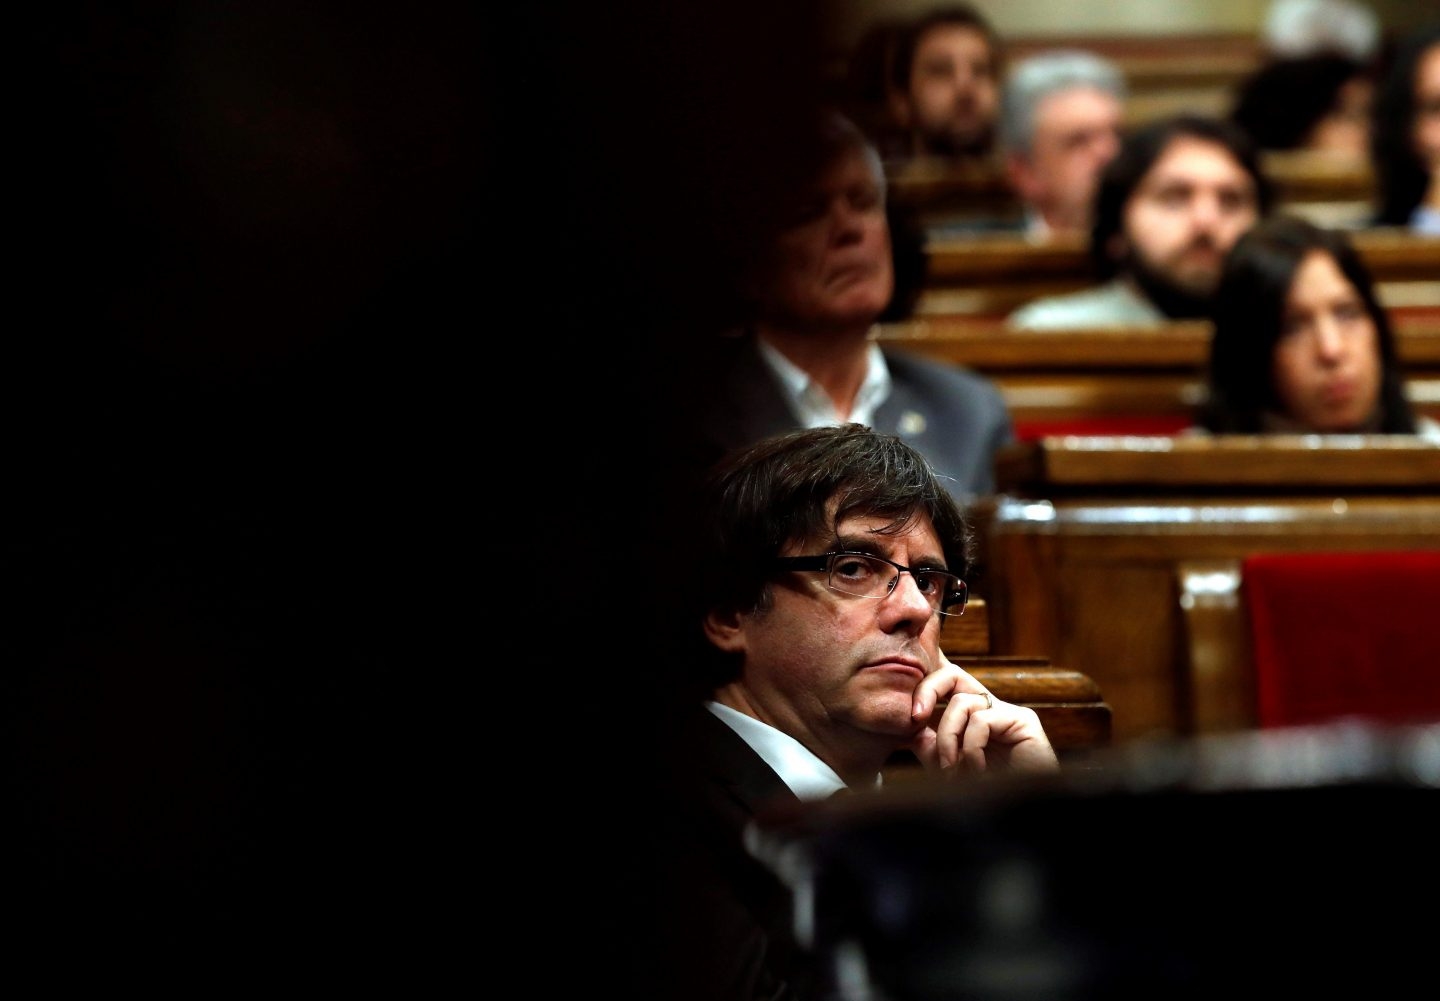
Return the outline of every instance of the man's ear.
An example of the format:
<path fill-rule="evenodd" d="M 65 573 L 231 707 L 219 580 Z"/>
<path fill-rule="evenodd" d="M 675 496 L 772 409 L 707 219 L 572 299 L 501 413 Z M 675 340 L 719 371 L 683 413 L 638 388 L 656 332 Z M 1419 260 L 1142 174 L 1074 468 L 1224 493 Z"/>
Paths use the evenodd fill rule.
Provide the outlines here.
<path fill-rule="evenodd" d="M 735 610 L 712 610 L 705 617 L 703 626 L 707 639 L 720 650 L 727 653 L 742 653 L 745 649 L 744 615 Z"/>

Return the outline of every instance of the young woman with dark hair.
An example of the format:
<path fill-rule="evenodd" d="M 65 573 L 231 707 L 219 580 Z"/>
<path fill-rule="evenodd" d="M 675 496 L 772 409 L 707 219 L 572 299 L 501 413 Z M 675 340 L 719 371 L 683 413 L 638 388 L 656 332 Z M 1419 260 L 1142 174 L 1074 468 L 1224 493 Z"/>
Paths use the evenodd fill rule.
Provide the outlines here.
<path fill-rule="evenodd" d="M 1318 226 L 1297 217 L 1275 216 L 1256 225 L 1237 241 L 1227 258 L 1213 306 L 1214 333 L 1210 356 L 1208 397 L 1200 410 L 1197 429 L 1214 433 L 1380 433 L 1440 435 L 1440 424 L 1415 414 L 1406 396 L 1389 317 L 1377 299 L 1369 272 L 1344 232 Z"/>

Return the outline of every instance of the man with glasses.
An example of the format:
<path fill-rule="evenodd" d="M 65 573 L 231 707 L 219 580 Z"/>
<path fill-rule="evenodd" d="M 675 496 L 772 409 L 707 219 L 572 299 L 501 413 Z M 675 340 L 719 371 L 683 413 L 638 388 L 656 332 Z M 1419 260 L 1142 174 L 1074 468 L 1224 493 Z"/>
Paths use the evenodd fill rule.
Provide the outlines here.
<path fill-rule="evenodd" d="M 683 720 L 668 756 L 674 807 L 653 848 L 666 892 L 661 941 L 653 952 L 677 997 L 826 997 L 793 940 L 789 892 L 745 850 L 745 827 L 758 813 L 850 790 L 875 790 L 892 756 L 909 751 L 929 771 L 956 776 L 994 769 L 1054 770 L 1057 758 L 1034 710 L 995 700 L 975 678 L 948 661 L 940 651 L 941 629 L 965 609 L 971 541 L 961 508 L 921 454 L 898 437 L 852 423 L 774 435 L 726 458 L 703 483 L 704 531 L 699 541 L 696 604 L 698 662 L 706 669 L 697 692 L 704 707 Z"/>

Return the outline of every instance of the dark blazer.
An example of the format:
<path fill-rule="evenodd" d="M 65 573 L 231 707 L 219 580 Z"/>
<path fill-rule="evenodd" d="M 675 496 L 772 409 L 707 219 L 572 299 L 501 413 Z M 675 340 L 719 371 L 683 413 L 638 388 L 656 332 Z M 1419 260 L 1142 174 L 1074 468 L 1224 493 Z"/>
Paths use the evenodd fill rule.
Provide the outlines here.
<path fill-rule="evenodd" d="M 882 349 L 892 377 L 891 394 L 875 413 L 873 428 L 900 436 L 926 456 L 962 502 L 994 490 L 994 457 L 999 447 L 1014 440 L 1013 424 L 1003 398 L 995 384 L 973 371 L 888 347 Z M 725 339 L 715 350 L 708 364 L 708 390 L 700 427 L 711 450 L 726 451 L 798 426 L 780 387 L 761 355 L 753 335 Z"/>
<path fill-rule="evenodd" d="M 652 956 L 660 997 L 705 999 L 805 999 L 819 997 L 807 955 L 794 941 L 791 892 L 768 868 L 745 849 L 744 832 L 751 819 L 770 811 L 796 810 L 799 801 L 780 778 L 730 727 L 702 707 L 686 719 L 667 746 L 661 820 L 654 828 L 651 863 L 659 867 L 650 876 L 658 890 Z"/>

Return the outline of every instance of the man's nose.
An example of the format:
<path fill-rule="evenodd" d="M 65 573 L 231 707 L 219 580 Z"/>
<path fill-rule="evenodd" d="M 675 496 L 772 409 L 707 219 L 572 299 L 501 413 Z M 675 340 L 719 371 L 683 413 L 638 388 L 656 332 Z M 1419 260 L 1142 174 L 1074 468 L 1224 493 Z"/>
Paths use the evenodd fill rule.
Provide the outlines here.
<path fill-rule="evenodd" d="M 883 600 L 893 613 L 903 613 L 906 618 L 915 620 L 922 624 L 935 614 L 935 609 L 921 591 L 919 583 L 910 572 L 901 572 L 889 595 Z"/>
<path fill-rule="evenodd" d="M 1200 195 L 1193 200 L 1191 206 L 1192 220 L 1197 228 L 1212 231 L 1220 224 L 1223 214 L 1219 199 L 1211 195 Z"/>

